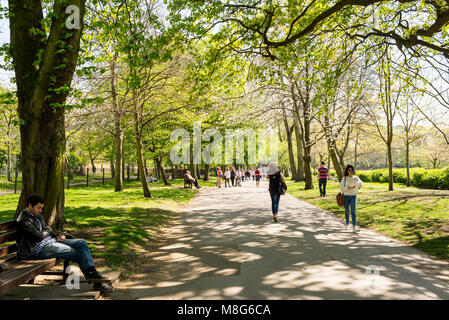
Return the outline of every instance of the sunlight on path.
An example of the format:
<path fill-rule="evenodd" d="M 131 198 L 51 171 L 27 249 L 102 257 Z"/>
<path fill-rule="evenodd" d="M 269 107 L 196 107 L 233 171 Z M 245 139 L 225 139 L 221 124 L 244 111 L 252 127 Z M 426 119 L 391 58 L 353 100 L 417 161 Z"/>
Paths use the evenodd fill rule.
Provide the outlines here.
<path fill-rule="evenodd" d="M 328 212 L 288 195 L 280 197 L 279 224 L 272 221 L 268 182 L 262 182 L 258 188 L 253 181 L 242 183 L 243 187 L 202 189 L 183 211 L 179 219 L 167 233 L 167 240 L 148 255 L 145 269 L 133 279 L 122 283 L 112 298 L 121 299 L 449 299 L 449 264 L 429 256 L 415 249 L 370 230 L 363 229 L 357 234 L 345 230 L 342 220 Z"/>

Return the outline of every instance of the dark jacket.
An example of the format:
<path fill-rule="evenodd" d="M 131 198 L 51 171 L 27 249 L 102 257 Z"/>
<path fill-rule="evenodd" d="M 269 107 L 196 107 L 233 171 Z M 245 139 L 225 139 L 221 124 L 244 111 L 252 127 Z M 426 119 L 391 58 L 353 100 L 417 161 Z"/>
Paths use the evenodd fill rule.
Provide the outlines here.
<path fill-rule="evenodd" d="M 16 241 L 17 247 L 17 255 L 19 259 L 24 260 L 31 259 L 35 259 L 36 257 L 35 251 L 36 243 L 41 241 L 49 235 L 53 237 L 57 237 L 57 234 L 52 231 L 51 228 L 46 225 L 44 218 L 40 215 L 36 216 L 24 209 L 20 214 L 16 220 L 17 222 L 17 237 Z M 39 224 L 37 220 L 41 222 L 42 227 L 42 231 L 39 231 Z"/>
<path fill-rule="evenodd" d="M 270 193 L 279 193 L 279 188 L 281 183 L 282 183 L 286 191 L 287 189 L 287 185 L 283 183 L 282 182 L 281 174 L 279 171 L 274 174 L 275 175 L 268 175 L 269 181 L 269 189 Z"/>

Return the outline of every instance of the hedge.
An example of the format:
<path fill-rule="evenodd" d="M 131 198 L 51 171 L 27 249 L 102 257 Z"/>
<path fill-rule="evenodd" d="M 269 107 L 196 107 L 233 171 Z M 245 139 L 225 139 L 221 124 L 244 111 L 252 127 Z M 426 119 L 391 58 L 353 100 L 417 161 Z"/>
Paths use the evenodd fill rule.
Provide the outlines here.
<path fill-rule="evenodd" d="M 416 187 L 446 190 L 449 190 L 449 167 L 441 169 L 435 169 L 413 168 L 410 169 L 411 184 Z M 389 174 L 387 169 L 377 169 L 375 170 L 357 170 L 356 174 L 363 182 L 388 182 Z M 406 184 L 407 180 L 406 169 L 393 169 L 393 181 L 396 183 Z"/>

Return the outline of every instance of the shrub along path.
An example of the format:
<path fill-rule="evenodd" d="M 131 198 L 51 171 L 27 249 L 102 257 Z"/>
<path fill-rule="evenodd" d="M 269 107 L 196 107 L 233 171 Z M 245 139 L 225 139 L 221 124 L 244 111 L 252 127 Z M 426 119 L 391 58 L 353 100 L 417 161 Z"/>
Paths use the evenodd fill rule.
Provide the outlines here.
<path fill-rule="evenodd" d="M 203 189 L 189 204 L 167 232 L 166 239 L 146 256 L 143 270 L 127 281 L 121 282 L 117 292 L 113 293 L 111 299 L 425 299 L 449 299 L 449 263 L 434 258 L 414 248 L 363 227 L 358 235 L 345 230 L 341 218 L 329 212 L 287 194 L 281 198 L 279 224 L 272 221 L 266 181 L 258 189 L 253 182 L 244 182 L 242 188 L 220 189 L 215 188 Z"/>

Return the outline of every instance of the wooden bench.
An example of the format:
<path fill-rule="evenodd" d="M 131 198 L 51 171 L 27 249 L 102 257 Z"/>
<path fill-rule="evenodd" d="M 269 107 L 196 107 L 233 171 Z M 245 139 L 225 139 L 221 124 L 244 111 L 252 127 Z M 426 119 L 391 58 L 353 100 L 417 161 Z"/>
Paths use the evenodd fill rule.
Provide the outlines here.
<path fill-rule="evenodd" d="M 192 189 L 192 182 L 189 180 L 184 179 L 184 188 L 188 188 Z"/>
<path fill-rule="evenodd" d="M 16 257 L 17 247 L 15 242 L 17 234 L 16 227 L 16 221 L 12 220 L 4 223 L 0 223 L 0 260 L 0 274 L 0 295 L 8 291 L 21 284 L 28 283 L 33 283 L 35 277 L 41 274 L 62 275 L 64 283 L 69 275 L 65 271 L 69 264 L 68 260 L 53 258 L 54 259 L 36 260 L 20 260 Z M 64 267 L 62 272 L 49 272 L 50 269 L 62 262 L 64 262 Z"/>

